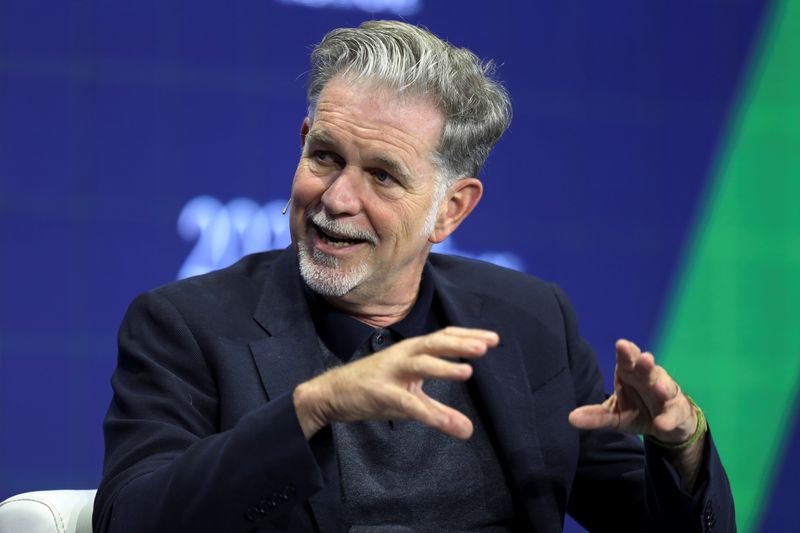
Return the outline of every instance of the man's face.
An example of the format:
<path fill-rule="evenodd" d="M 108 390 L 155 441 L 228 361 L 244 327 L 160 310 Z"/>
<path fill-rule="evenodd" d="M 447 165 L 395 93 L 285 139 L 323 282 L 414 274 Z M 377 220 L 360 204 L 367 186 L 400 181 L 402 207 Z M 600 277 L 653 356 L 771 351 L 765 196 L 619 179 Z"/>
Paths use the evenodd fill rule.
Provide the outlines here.
<path fill-rule="evenodd" d="M 291 235 L 298 251 L 303 277 L 312 289 L 327 296 L 363 299 L 392 298 L 392 294 L 418 286 L 419 278 L 430 244 L 426 231 L 426 218 L 435 213 L 436 169 L 431 159 L 443 128 L 443 117 L 431 102 L 422 98 L 401 98 L 391 89 L 364 84 L 353 85 L 335 77 L 326 84 L 319 98 L 313 124 L 303 123 L 303 151 L 294 179 L 292 191 Z"/>

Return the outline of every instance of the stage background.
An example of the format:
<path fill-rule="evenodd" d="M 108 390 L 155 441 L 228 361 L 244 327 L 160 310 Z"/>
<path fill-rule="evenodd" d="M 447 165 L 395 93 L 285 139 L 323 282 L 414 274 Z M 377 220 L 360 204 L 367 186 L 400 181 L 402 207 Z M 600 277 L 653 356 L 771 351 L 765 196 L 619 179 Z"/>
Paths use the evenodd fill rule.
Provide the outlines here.
<path fill-rule="evenodd" d="M 0 499 L 28 490 L 96 487 L 102 467 L 101 421 L 110 397 L 109 377 L 115 365 L 115 333 L 125 309 L 135 294 L 187 274 L 220 266 L 249 250 L 286 244 L 285 219 L 275 215 L 288 194 L 298 152 L 309 49 L 328 29 L 372 18 L 405 18 L 495 61 L 514 101 L 514 123 L 491 157 L 482 176 L 486 190 L 482 204 L 447 246 L 455 251 L 512 266 L 560 284 L 572 298 L 586 338 L 595 346 L 608 380 L 612 372 L 614 339 L 625 336 L 653 350 L 706 411 L 734 487 L 740 531 L 795 531 L 800 529 L 800 430 L 797 393 L 800 370 L 800 2 L 734 0 L 563 2 L 391 0 L 250 0 L 218 2 L 140 0 L 132 2 L 0 0 L 0 462 Z"/>

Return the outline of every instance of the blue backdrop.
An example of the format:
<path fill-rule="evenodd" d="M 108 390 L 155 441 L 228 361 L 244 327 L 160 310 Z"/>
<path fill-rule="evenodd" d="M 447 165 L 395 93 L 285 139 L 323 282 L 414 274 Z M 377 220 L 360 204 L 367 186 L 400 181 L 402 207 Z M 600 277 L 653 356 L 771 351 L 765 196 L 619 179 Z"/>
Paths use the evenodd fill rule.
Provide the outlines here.
<path fill-rule="evenodd" d="M 489 160 L 484 173 L 485 198 L 449 245 L 464 252 L 511 264 L 564 286 L 582 319 L 582 332 L 597 349 L 607 376 L 611 375 L 613 340 L 624 335 L 645 346 L 652 340 L 724 128 L 769 5 L 750 0 L 565 2 L 461 1 L 259 1 L 219 2 L 141 0 L 133 2 L 2 0 L 0 7 L 0 247 L 0 499 L 31 489 L 97 486 L 102 463 L 101 421 L 110 397 L 109 378 L 115 364 L 115 332 L 128 303 L 137 293 L 258 247 L 283 245 L 286 236 L 274 207 L 287 197 L 299 150 L 299 128 L 305 112 L 305 74 L 310 46 L 332 27 L 359 24 L 363 19 L 401 16 L 496 62 L 514 101 L 514 123 Z M 790 507 L 777 496 L 774 513 Z"/>

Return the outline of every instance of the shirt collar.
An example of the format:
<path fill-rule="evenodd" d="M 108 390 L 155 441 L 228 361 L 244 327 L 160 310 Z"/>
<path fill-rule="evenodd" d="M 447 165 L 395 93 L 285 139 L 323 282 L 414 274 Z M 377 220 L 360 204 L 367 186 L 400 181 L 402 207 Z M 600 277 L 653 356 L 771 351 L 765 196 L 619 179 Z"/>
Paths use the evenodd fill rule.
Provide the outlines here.
<path fill-rule="evenodd" d="M 337 309 L 303 283 L 304 294 L 308 303 L 318 336 L 323 342 L 339 359 L 346 361 L 350 359 L 357 349 L 364 344 L 376 329 L 356 319 Z M 434 308 L 434 282 L 429 273 L 429 267 L 426 262 L 421 278 L 417 299 L 406 317 L 385 329 L 389 329 L 398 340 L 426 334 L 438 329 L 439 324 Z"/>

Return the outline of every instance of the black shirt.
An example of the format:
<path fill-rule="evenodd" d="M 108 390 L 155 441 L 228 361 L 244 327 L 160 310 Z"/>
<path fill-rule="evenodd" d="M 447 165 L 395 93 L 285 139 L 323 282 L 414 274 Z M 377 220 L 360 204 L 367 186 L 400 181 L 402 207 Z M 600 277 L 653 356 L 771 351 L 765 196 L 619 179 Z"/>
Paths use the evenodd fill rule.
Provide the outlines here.
<path fill-rule="evenodd" d="M 355 319 L 332 306 L 321 296 L 315 293 L 304 284 L 305 293 L 318 336 L 327 349 L 343 363 L 349 362 L 360 348 L 369 341 L 369 353 L 376 352 L 404 339 L 418 336 L 433 332 L 446 326 L 440 306 L 434 302 L 434 283 L 423 273 L 417 299 L 406 317 L 387 328 L 376 328 Z"/>
<path fill-rule="evenodd" d="M 475 430 L 472 438 L 463 442 L 414 421 L 374 421 L 332 425 L 340 472 L 344 521 L 350 532 L 369 531 L 391 532 L 424 531 L 454 532 L 471 531 L 497 532 L 512 531 L 514 511 L 512 498 L 496 453 L 465 383 L 439 380 L 427 380 L 423 390 L 431 397 L 462 412 L 473 421 Z M 339 311 L 308 288 L 306 294 L 320 343 L 326 368 L 331 368 L 382 350 L 404 339 L 430 333 L 448 325 L 436 297 L 433 281 L 423 272 L 418 297 L 409 314 L 400 321 L 386 328 L 374 328 Z"/>

